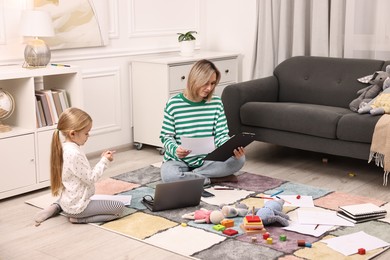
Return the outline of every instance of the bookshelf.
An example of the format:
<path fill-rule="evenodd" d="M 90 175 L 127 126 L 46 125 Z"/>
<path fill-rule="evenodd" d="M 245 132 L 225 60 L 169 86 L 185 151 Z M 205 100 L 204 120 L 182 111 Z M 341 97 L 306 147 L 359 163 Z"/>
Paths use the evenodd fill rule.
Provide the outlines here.
<path fill-rule="evenodd" d="M 57 125 L 54 124 L 41 127 L 37 124 L 36 98 L 35 94 L 36 90 L 45 90 L 58 89 L 65 90 L 68 99 L 71 106 L 82 107 L 82 91 L 81 74 L 78 67 L 50 67 L 35 69 L 27 69 L 16 66 L 0 66 L 0 88 L 7 91 L 13 96 L 16 105 L 14 113 L 2 123 L 12 126 L 12 130 L 0 134 L 0 199 L 5 198 L 38 189 L 46 187 L 50 185 L 50 148 L 52 133 Z"/>

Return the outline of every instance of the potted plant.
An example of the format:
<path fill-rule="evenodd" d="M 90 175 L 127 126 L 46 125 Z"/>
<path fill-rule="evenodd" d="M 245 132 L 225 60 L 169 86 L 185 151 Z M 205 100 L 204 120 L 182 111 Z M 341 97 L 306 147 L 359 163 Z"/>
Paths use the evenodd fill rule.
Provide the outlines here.
<path fill-rule="evenodd" d="M 198 33 L 195 31 L 189 31 L 185 33 L 176 33 L 180 36 L 178 36 L 178 41 L 180 45 L 180 49 L 182 57 L 183 56 L 190 56 L 193 54 L 195 47 L 196 37 L 193 35 Z"/>

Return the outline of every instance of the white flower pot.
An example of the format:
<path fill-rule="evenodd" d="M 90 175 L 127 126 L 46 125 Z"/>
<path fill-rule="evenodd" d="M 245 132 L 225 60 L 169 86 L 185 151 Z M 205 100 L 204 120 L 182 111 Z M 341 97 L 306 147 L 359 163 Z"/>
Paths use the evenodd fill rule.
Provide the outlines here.
<path fill-rule="evenodd" d="M 191 40 L 193 41 L 184 41 L 180 42 L 180 55 L 183 56 L 192 56 L 194 52 L 195 48 L 195 40 Z"/>

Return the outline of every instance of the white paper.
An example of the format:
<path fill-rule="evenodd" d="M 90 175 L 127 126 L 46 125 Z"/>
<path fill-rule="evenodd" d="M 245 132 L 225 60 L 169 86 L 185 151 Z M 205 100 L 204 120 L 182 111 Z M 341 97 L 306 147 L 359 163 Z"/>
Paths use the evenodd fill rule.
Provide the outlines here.
<path fill-rule="evenodd" d="M 325 225 L 319 225 L 316 227 L 318 225 L 311 224 L 301 224 L 298 222 L 290 222 L 289 226 L 281 228 L 283 229 L 299 233 L 313 236 L 318 237 L 322 235 L 335 226 Z"/>
<path fill-rule="evenodd" d="M 285 200 L 285 206 L 294 207 L 314 207 L 314 203 L 312 197 L 313 196 L 300 196 L 299 200 L 298 198 L 297 200 L 297 195 L 280 195 L 276 196 L 279 197 Z"/>
<path fill-rule="evenodd" d="M 301 208 L 297 210 L 298 218 L 300 224 L 309 224 L 318 225 L 316 224 L 335 226 L 353 226 L 355 225 L 351 222 L 337 216 L 335 211 L 330 211 L 322 210 L 318 208 Z"/>
<path fill-rule="evenodd" d="M 120 201 L 124 203 L 124 205 L 128 206 L 131 205 L 131 201 L 132 197 L 131 195 L 109 195 L 95 194 L 89 199 L 94 200 L 111 200 Z"/>
<path fill-rule="evenodd" d="M 191 150 L 191 153 L 187 156 L 192 156 L 204 154 L 207 154 L 215 150 L 214 138 L 213 136 L 207 137 L 188 137 L 182 136 L 181 139 L 181 145 L 184 149 Z"/>
<path fill-rule="evenodd" d="M 207 188 L 205 190 L 215 195 L 212 197 L 202 197 L 201 200 L 209 204 L 215 205 L 228 204 L 232 204 L 254 193 L 253 191 L 249 191 L 240 189 L 226 190 L 216 190 L 213 188 Z"/>
<path fill-rule="evenodd" d="M 356 254 L 359 248 L 363 248 L 367 251 L 373 250 L 375 249 L 389 246 L 390 244 L 376 237 L 369 235 L 363 231 L 362 231 L 351 234 L 328 239 L 320 241 L 327 244 L 330 248 L 343 254 L 346 256 Z"/>

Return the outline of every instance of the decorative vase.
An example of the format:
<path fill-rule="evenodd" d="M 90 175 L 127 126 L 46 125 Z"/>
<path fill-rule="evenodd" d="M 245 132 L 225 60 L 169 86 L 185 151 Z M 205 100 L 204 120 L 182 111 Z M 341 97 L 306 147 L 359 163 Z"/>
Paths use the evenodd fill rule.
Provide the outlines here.
<path fill-rule="evenodd" d="M 189 41 L 181 41 L 180 44 L 180 55 L 183 56 L 192 56 L 194 52 L 195 48 L 195 40 L 191 40 Z"/>

